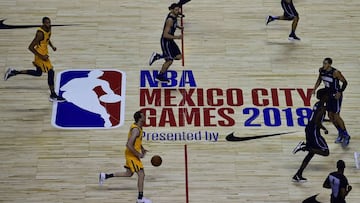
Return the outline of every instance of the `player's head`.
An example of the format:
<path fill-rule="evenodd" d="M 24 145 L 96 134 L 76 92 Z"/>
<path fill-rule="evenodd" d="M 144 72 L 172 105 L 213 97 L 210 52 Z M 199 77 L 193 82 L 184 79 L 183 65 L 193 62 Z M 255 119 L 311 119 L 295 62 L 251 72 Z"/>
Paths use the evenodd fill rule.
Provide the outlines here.
<path fill-rule="evenodd" d="M 323 60 L 323 64 L 324 68 L 326 68 L 330 67 L 332 63 L 332 59 L 328 57 Z"/>
<path fill-rule="evenodd" d="M 137 123 L 140 121 L 144 121 L 145 120 L 145 116 L 144 115 L 141 111 L 136 111 L 138 112 L 135 112 L 133 116 L 136 124 Z"/>
<path fill-rule="evenodd" d="M 328 99 L 328 90 L 325 88 L 321 88 L 323 89 L 319 89 L 316 94 L 316 98 L 324 102 L 326 102 Z"/>
<path fill-rule="evenodd" d="M 42 23 L 45 28 L 49 30 L 51 27 L 51 22 L 50 18 L 45 16 L 45 17 L 42 18 Z"/>
<path fill-rule="evenodd" d="M 337 166 L 338 170 L 344 170 L 345 168 L 345 162 L 342 160 L 338 160 L 337 162 Z"/>
<path fill-rule="evenodd" d="M 172 3 L 168 8 L 172 13 L 176 15 L 176 16 L 180 14 L 180 9 L 181 5 L 177 3 Z"/>
<path fill-rule="evenodd" d="M 100 70 L 93 70 L 89 72 L 88 75 L 89 77 L 94 78 L 98 78 L 104 74 L 104 72 Z"/>

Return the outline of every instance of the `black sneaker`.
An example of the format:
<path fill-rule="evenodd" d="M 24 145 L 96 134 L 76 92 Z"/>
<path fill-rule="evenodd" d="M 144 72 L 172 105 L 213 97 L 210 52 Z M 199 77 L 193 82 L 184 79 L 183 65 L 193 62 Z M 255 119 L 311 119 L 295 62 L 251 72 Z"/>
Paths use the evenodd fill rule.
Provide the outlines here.
<path fill-rule="evenodd" d="M 300 41 L 300 38 L 298 37 L 294 34 L 290 34 L 288 38 L 290 41 L 295 41 L 296 40 Z"/>
<path fill-rule="evenodd" d="M 295 174 L 292 179 L 293 183 L 294 182 L 302 183 L 307 182 L 307 179 L 297 174 Z"/>
<path fill-rule="evenodd" d="M 49 98 L 50 101 L 53 102 L 64 102 L 65 100 L 66 99 L 62 97 L 55 94 L 51 94 Z"/>
<path fill-rule="evenodd" d="M 158 75 L 155 79 L 156 81 L 161 82 L 170 82 L 169 78 L 168 80 L 164 75 Z"/>
<path fill-rule="evenodd" d="M 150 66 L 157 60 L 158 60 L 160 55 L 158 53 L 154 52 L 153 52 L 149 60 L 149 66 Z"/>
<path fill-rule="evenodd" d="M 274 20 L 271 16 L 267 16 L 266 21 L 266 25 L 269 25 L 267 24 Z"/>
<path fill-rule="evenodd" d="M 5 81 L 11 77 L 15 75 L 15 70 L 12 68 L 7 68 L 9 69 L 5 72 L 4 77 L 4 81 Z"/>
<path fill-rule="evenodd" d="M 293 149 L 292 153 L 295 154 L 299 151 L 305 151 L 306 144 L 304 143 L 306 142 L 300 141 L 297 146 Z"/>
<path fill-rule="evenodd" d="M 335 139 L 335 143 L 342 143 L 343 142 L 343 138 L 344 138 L 342 134 L 340 133 L 339 133 L 337 138 Z"/>

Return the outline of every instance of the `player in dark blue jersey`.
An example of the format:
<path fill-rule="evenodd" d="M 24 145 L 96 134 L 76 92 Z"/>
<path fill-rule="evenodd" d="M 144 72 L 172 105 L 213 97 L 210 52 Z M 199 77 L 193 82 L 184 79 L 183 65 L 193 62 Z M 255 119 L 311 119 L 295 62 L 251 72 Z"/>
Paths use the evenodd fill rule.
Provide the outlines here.
<path fill-rule="evenodd" d="M 329 149 L 325 139 L 320 133 L 320 129 L 324 130 L 326 135 L 328 132 L 327 130 L 322 124 L 326 111 L 326 107 L 324 106 L 328 99 L 327 89 L 324 88 L 317 91 L 317 98 L 320 100 L 314 104 L 312 113 L 308 123 L 305 128 L 306 138 L 306 143 L 302 141 L 294 148 L 293 153 L 294 155 L 299 151 L 308 151 L 308 153 L 305 157 L 300 167 L 292 179 L 293 182 L 306 182 L 307 180 L 306 178 L 302 177 L 302 173 L 309 163 L 315 154 L 325 156 L 329 156 Z"/>
<path fill-rule="evenodd" d="M 182 39 L 182 35 L 175 35 L 176 28 L 183 29 L 182 27 L 178 25 L 177 18 L 181 14 L 180 10 L 181 4 L 174 3 L 169 6 L 170 11 L 166 18 L 164 25 L 163 32 L 160 40 L 162 51 L 162 55 L 155 52 L 152 54 L 149 60 L 149 64 L 150 66 L 157 60 L 164 58 L 165 61 L 161 68 L 160 72 L 156 78 L 157 81 L 165 82 L 169 81 L 166 76 L 166 72 L 173 62 L 173 60 L 180 60 L 182 57 L 181 52 L 179 48 L 173 39 Z"/>
<path fill-rule="evenodd" d="M 293 21 L 292 23 L 291 32 L 289 35 L 288 39 L 291 40 L 300 40 L 300 38 L 296 36 L 295 32 L 296 30 L 299 19 L 299 15 L 295 8 L 294 4 L 293 4 L 292 0 L 281 0 L 281 5 L 284 11 L 284 14 L 281 16 L 268 16 L 266 20 L 266 25 L 271 22 L 277 20 L 284 20 Z"/>
<path fill-rule="evenodd" d="M 313 94 L 319 86 L 322 80 L 329 93 L 329 100 L 327 103 L 327 107 L 328 115 L 330 120 L 338 130 L 338 136 L 335 141 L 337 144 L 342 142 L 342 146 L 345 147 L 349 145 L 350 137 L 346 129 L 345 124 L 343 120 L 340 116 L 341 105 L 344 91 L 347 87 L 348 83 L 344 76 L 342 75 L 340 71 L 331 66 L 332 64 L 332 58 L 325 58 L 323 62 L 323 66 L 319 69 L 319 73 L 318 78 L 314 86 Z M 343 84 L 340 86 L 340 82 Z"/>
<path fill-rule="evenodd" d="M 323 188 L 327 188 L 332 190 L 330 202 L 333 203 L 346 203 L 345 198 L 352 189 L 352 185 L 349 185 L 348 181 L 345 175 L 344 176 L 345 163 L 342 159 L 337 162 L 337 171 L 330 173 L 325 180 L 323 184 Z"/>

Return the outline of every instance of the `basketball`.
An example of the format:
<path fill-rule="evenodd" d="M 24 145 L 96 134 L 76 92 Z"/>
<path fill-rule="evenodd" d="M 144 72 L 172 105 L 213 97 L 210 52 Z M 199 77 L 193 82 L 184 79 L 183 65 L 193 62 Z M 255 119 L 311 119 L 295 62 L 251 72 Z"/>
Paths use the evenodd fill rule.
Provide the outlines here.
<path fill-rule="evenodd" d="M 154 155 L 151 159 L 151 164 L 156 167 L 160 166 L 162 163 L 162 158 L 158 155 Z"/>

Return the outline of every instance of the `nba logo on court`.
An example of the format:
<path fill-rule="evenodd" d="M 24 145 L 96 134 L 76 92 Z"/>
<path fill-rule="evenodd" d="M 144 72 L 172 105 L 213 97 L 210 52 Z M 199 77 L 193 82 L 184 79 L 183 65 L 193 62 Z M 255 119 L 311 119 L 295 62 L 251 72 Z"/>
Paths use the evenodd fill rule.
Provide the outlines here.
<path fill-rule="evenodd" d="M 58 94 L 65 98 L 65 102 L 53 102 L 52 125 L 58 128 L 71 129 L 90 129 L 113 128 L 123 125 L 125 112 L 125 92 L 126 74 L 120 71 L 111 69 L 92 69 L 86 70 L 67 70 L 57 74 L 56 87 Z"/>

